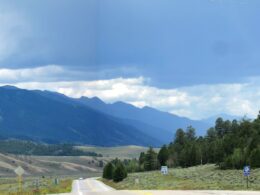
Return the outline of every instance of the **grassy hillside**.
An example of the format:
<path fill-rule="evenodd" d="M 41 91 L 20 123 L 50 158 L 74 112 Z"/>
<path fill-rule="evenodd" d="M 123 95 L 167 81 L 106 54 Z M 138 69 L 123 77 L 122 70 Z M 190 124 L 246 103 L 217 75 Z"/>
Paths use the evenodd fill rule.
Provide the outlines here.
<path fill-rule="evenodd" d="M 90 175 L 98 175 L 102 172 L 101 161 L 104 163 L 107 162 L 108 158 L 96 157 L 80 156 L 76 157 L 68 156 L 32 156 L 10 155 L 4 154 L 6 155 L 0 153 L 0 177 L 14 177 L 15 175 L 13 170 L 17 167 L 22 166 L 26 172 L 25 176 L 42 176 L 53 175 L 51 176 L 60 175 L 80 175 L 86 177 Z"/>
<path fill-rule="evenodd" d="M 111 147 L 100 147 L 82 146 L 78 146 L 77 148 L 82 150 L 86 152 L 94 152 L 98 154 L 100 154 L 105 157 L 118 158 L 138 158 L 141 152 L 145 152 L 149 149 L 147 147 L 135 146 L 129 146 Z M 160 149 L 154 149 L 157 151 Z"/>
<path fill-rule="evenodd" d="M 147 172 L 130 174 L 125 180 L 119 183 L 114 183 L 110 181 L 104 181 L 108 184 L 117 189 L 150 190 L 148 189 L 169 190 L 191 190 L 195 189 L 208 190 L 246 190 L 246 181 L 244 176 L 242 170 L 220 170 L 214 165 L 205 165 L 203 166 L 199 166 L 187 168 L 179 168 L 171 169 L 167 176 L 163 175 L 158 171 Z M 260 169 L 252 170 L 249 187 L 252 190 L 260 190 Z"/>
<path fill-rule="evenodd" d="M 102 164 L 104 165 L 107 162 L 116 157 L 121 158 L 128 158 L 139 157 L 140 153 L 148 149 L 144 147 L 135 146 L 115 147 L 107 147 L 109 148 L 101 147 L 91 147 L 79 146 L 78 148 L 82 150 L 92 152 L 96 152 L 103 155 L 103 157 L 79 156 L 38 156 L 20 155 L 4 154 L 0 153 L 0 177 L 9 177 L 15 176 L 13 171 L 16 167 L 21 166 L 26 170 L 26 176 L 31 176 L 40 175 L 38 176 L 47 175 L 80 175 L 84 176 L 95 175 L 100 175 L 103 169 Z"/>
<path fill-rule="evenodd" d="M 14 169 L 21 165 L 25 169 L 26 173 L 24 174 L 23 191 L 29 193 L 23 193 L 27 195 L 34 194 L 31 192 L 37 188 L 35 182 L 39 180 L 39 187 L 41 193 L 48 193 L 69 192 L 71 189 L 71 180 L 81 177 L 85 178 L 90 177 L 100 176 L 102 171 L 103 167 L 100 166 L 100 162 L 106 163 L 110 159 L 101 157 L 77 156 L 31 156 L 19 155 L 1 154 L 0 152 L 0 195 L 15 195 L 18 189 L 17 178 L 14 172 Z M 57 178 L 61 181 L 59 185 L 54 185 L 54 179 Z M 20 193 L 19 193 L 19 195 L 24 195 Z"/>

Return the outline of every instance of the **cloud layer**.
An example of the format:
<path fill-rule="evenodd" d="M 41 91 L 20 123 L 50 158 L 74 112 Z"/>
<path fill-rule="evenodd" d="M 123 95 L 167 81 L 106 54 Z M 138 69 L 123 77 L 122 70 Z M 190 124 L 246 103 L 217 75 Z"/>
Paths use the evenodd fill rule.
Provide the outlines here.
<path fill-rule="evenodd" d="M 150 79 L 142 77 L 128 78 L 118 78 L 103 80 L 94 80 L 92 81 L 76 79 L 81 77 L 82 73 L 79 71 L 68 70 L 56 65 L 49 66 L 40 67 L 29 69 L 0 69 L 1 85 L 8 84 L 12 84 L 20 88 L 33 89 L 38 89 L 56 91 L 64 94 L 68 96 L 77 98 L 83 96 L 92 97 L 97 96 L 107 102 L 124 101 L 139 107 L 148 106 L 154 107 L 161 110 L 166 111 L 182 116 L 198 119 L 204 118 L 221 113 L 236 115 L 247 115 L 254 118 L 258 112 L 260 103 L 260 77 L 252 78 L 242 83 L 205 85 L 198 85 L 186 87 L 167 89 L 163 89 L 149 85 Z M 75 80 L 63 81 L 61 75 L 65 77 L 73 75 Z"/>
<path fill-rule="evenodd" d="M 23 16 L 9 10 L 4 10 L 0 8 L 0 27 L 1 25 L 0 32 L 0 63 L 6 59 L 7 58 L 15 55 L 20 48 L 19 48 L 26 39 L 27 35 L 28 37 L 29 30 L 28 26 L 23 17 Z"/>

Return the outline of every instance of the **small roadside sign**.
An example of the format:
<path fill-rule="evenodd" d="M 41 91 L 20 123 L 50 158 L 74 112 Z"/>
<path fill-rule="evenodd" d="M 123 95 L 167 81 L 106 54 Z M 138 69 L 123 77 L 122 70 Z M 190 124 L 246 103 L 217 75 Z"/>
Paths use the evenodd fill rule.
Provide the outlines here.
<path fill-rule="evenodd" d="M 244 174 L 244 176 L 249 176 L 250 174 L 250 166 L 244 166 L 243 172 Z"/>
<path fill-rule="evenodd" d="M 14 171 L 18 177 L 19 190 L 21 193 L 22 189 L 22 176 L 25 172 L 25 170 L 20 166 L 18 167 L 14 170 Z"/>
<path fill-rule="evenodd" d="M 24 169 L 20 166 L 18 167 L 13 171 L 19 176 L 21 176 L 25 173 Z"/>
<path fill-rule="evenodd" d="M 39 179 L 35 179 L 37 180 L 34 180 L 34 185 L 36 189 L 39 189 L 40 184 L 40 180 Z"/>
<path fill-rule="evenodd" d="M 161 166 L 161 173 L 165 175 L 169 174 L 168 173 L 168 167 L 166 166 Z"/>
<path fill-rule="evenodd" d="M 250 186 L 248 185 L 249 183 L 250 167 L 251 166 L 244 166 L 243 172 L 245 177 L 248 178 L 246 180 L 247 184 L 247 188 Z"/>

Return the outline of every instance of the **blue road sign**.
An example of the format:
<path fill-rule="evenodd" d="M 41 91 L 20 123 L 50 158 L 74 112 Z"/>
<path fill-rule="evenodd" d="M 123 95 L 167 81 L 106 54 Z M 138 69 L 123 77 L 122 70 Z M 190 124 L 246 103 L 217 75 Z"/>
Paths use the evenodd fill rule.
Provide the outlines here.
<path fill-rule="evenodd" d="M 169 174 L 168 173 L 168 167 L 166 166 L 161 166 L 161 173 L 165 175 Z"/>
<path fill-rule="evenodd" d="M 244 166 L 243 172 L 244 174 L 244 176 L 249 176 L 250 174 L 250 166 Z"/>

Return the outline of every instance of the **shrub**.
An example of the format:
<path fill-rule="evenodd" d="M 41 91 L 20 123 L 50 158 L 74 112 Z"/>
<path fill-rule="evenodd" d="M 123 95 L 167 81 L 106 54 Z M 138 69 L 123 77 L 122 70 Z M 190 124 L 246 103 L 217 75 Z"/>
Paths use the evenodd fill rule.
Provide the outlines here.
<path fill-rule="evenodd" d="M 111 162 L 110 162 L 104 167 L 103 172 L 103 178 L 111 180 L 112 178 L 113 180 L 114 166 Z"/>
<path fill-rule="evenodd" d="M 111 180 L 113 179 L 113 181 L 118 182 L 122 181 L 123 179 L 127 177 L 127 171 L 125 166 L 124 165 L 119 159 L 116 159 L 110 162 L 104 167 L 103 172 L 103 178 Z"/>
<path fill-rule="evenodd" d="M 114 171 L 113 177 L 113 181 L 115 182 L 119 182 L 126 178 L 127 176 L 127 172 L 125 166 L 120 162 L 119 161 L 116 165 L 116 167 Z"/>

